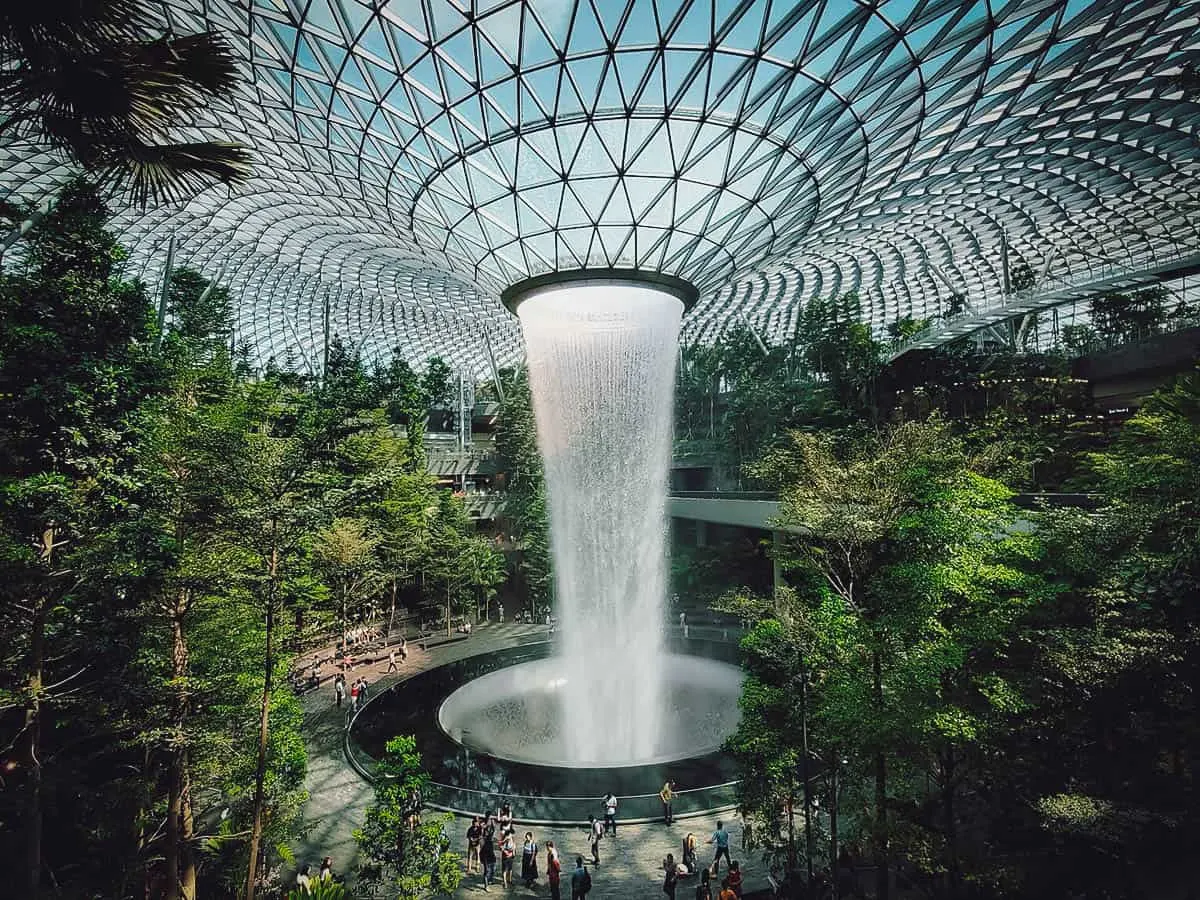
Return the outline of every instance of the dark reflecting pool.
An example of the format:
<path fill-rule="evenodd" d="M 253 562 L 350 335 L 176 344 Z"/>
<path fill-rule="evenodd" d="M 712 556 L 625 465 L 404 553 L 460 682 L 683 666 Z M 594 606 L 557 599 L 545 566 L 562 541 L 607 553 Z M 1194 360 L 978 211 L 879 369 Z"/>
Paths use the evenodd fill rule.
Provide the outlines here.
<path fill-rule="evenodd" d="M 355 719 L 350 732 L 351 751 L 366 768 L 383 753 L 386 742 L 396 735 L 412 734 L 435 784 L 431 804 L 470 813 L 495 808 L 502 798 L 511 798 L 518 818 L 525 820 L 572 821 L 600 814 L 599 799 L 609 790 L 621 798 L 620 819 L 657 817 L 662 811 L 656 794 L 668 777 L 674 780 L 679 794 L 674 808 L 677 815 L 725 806 L 734 802 L 733 780 L 736 776 L 731 760 L 718 751 L 664 763 L 619 767 L 565 767 L 518 762 L 471 750 L 451 739 L 438 724 L 438 710 L 446 698 L 463 685 L 491 672 L 550 656 L 552 644 L 543 642 L 470 657 L 414 676 L 375 697 Z M 736 663 L 736 646 L 722 642 L 693 640 L 676 644 L 672 651 Z"/>

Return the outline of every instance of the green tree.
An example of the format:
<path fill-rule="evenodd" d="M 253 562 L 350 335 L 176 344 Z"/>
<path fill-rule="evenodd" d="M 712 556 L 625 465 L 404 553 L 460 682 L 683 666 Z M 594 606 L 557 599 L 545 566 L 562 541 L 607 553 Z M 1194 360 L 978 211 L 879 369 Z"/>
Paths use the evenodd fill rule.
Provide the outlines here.
<path fill-rule="evenodd" d="M 505 479 L 505 500 L 502 522 L 516 546 L 515 570 L 527 592 L 529 605 L 534 608 L 549 603 L 553 582 L 550 551 L 549 526 L 542 461 L 539 453 L 527 370 L 523 367 L 514 372 L 505 387 L 496 439 L 496 445 Z"/>
<path fill-rule="evenodd" d="M 450 816 L 421 821 L 422 798 L 430 782 L 413 737 L 399 736 L 387 742 L 385 755 L 376 768 L 375 801 L 366 811 L 363 828 L 355 830 L 354 835 L 365 861 L 359 871 L 364 882 L 385 886 L 403 900 L 453 893 L 461 881 L 461 859 L 449 849 L 451 845 L 445 829 Z"/>
<path fill-rule="evenodd" d="M 22 709 L 21 725 L 12 739 L 19 768 L 13 785 L 26 800 L 22 828 L 26 842 L 21 878 L 27 896 L 39 897 L 44 863 L 42 845 L 45 717 L 56 706 L 55 678 L 45 678 L 76 650 L 90 656 L 86 635 L 75 628 L 90 617 L 84 613 L 89 587 L 97 579 L 95 547 L 127 512 L 134 412 L 144 395 L 156 389 L 159 371 L 149 355 L 150 309 L 141 286 L 117 277 L 122 254 L 106 226 L 107 210 L 89 187 L 78 182 L 64 190 L 47 226 L 33 234 L 22 271 L 0 275 L 0 511 L 0 554 L 5 572 L 0 608 L 5 636 L 5 701 Z"/>
<path fill-rule="evenodd" d="M 1017 527 L 1008 489 L 974 471 L 961 444 L 942 423 L 905 424 L 843 460 L 828 437 L 793 431 L 788 444 L 767 455 L 760 468 L 782 488 L 779 527 L 794 536 L 786 542 L 787 565 L 799 572 L 808 588 L 799 607 L 784 611 L 784 619 L 798 623 L 800 655 L 819 671 L 814 713 L 825 742 L 869 765 L 874 785 L 871 832 L 877 868 L 877 896 L 886 896 L 894 784 L 889 785 L 889 759 L 899 752 L 931 769 L 943 788 L 945 866 L 956 879 L 958 864 L 954 827 L 955 765 L 964 748 L 978 740 L 992 718 L 1020 709 L 1019 693 L 995 662 L 1029 608 L 1045 597 L 1045 586 L 1028 568 L 1038 552 L 1035 540 Z"/>
<path fill-rule="evenodd" d="M 382 584 L 382 573 L 379 568 L 379 538 L 371 532 L 366 522 L 353 518 L 339 517 L 315 534 L 312 549 L 319 567 L 324 574 L 330 587 L 339 601 L 339 614 L 343 644 L 346 639 L 347 626 L 351 599 L 373 596 Z"/>

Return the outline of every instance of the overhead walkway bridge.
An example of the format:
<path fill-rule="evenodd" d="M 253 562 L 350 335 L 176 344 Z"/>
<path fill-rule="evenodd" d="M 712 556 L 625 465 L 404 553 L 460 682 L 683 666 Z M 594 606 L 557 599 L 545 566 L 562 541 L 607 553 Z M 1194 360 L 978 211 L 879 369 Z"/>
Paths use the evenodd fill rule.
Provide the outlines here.
<path fill-rule="evenodd" d="M 781 513 L 777 495 L 771 492 L 711 491 L 686 492 L 680 491 L 670 493 L 668 511 L 672 517 L 716 524 L 773 531 L 777 530 L 773 523 Z M 1020 508 L 1033 509 L 1046 505 L 1090 508 L 1098 505 L 1098 498 L 1091 494 L 1065 493 L 1030 493 L 1014 495 L 1013 503 Z"/>
<path fill-rule="evenodd" d="M 1092 269 L 1078 276 L 1027 291 L 1006 295 L 1001 304 L 939 321 L 917 334 L 891 352 L 888 361 L 894 361 L 913 351 L 930 350 L 983 330 L 995 327 L 1038 311 L 1109 293 L 1132 291 L 1200 273 L 1200 250 L 1193 250 L 1158 259 L 1141 267 L 1109 266 Z"/>

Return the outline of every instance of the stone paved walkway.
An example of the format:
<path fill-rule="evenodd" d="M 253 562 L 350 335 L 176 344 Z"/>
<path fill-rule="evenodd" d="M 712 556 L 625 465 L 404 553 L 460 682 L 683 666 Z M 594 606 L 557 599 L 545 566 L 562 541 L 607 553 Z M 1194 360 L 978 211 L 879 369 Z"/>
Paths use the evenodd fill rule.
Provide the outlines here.
<path fill-rule="evenodd" d="M 357 851 L 351 832 L 361 825 L 365 809 L 373 799 L 373 787 L 348 764 L 343 751 L 344 710 L 336 709 L 331 685 L 323 685 L 320 690 L 302 696 L 309 761 L 306 784 L 310 797 L 304 809 L 305 834 L 292 845 L 298 863 L 316 864 L 326 855 L 333 857 L 335 872 L 345 874 L 352 885 Z M 690 831 L 696 833 L 702 864 L 711 860 L 711 848 L 704 845 L 715 829 L 717 816 L 679 819 L 669 828 L 662 824 L 619 825 L 617 838 L 607 837 L 601 844 L 601 864 L 593 873 L 594 888 L 588 900 L 635 900 L 661 897 L 661 861 L 669 851 L 679 859 L 683 837 Z M 491 624 L 478 629 L 469 639 L 421 651 L 412 640 L 409 644 L 409 658 L 399 674 L 385 675 L 387 662 L 356 668 L 351 677 L 366 676 L 375 697 L 393 683 L 445 663 L 545 636 L 545 626 Z M 531 829 L 540 845 L 554 839 L 569 874 L 576 854 L 589 856 L 585 831 L 581 828 L 518 828 L 518 838 Z M 765 883 L 765 872 L 752 854 L 738 853 L 741 837 L 739 824 L 728 822 L 734 858 L 741 860 L 748 891 Z M 490 891 L 516 897 L 549 897 L 544 877 L 529 891 L 518 882 L 510 892 L 495 884 Z M 453 841 L 465 858 L 467 819 L 455 816 L 449 829 Z M 455 897 L 485 896 L 478 876 L 467 876 Z M 689 898 L 697 878 L 681 879 L 678 897 Z M 290 882 L 295 873 L 287 870 L 284 883 Z M 520 826 L 520 809 L 513 809 Z M 538 866 L 544 869 L 544 852 Z"/>

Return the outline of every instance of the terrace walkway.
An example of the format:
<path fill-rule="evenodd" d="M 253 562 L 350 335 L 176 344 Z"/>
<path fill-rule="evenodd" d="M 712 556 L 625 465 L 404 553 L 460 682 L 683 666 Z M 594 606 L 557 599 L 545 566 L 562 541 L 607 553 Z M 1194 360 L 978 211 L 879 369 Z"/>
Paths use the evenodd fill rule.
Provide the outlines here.
<path fill-rule="evenodd" d="M 356 773 L 343 754 L 344 712 L 335 706 L 331 684 L 300 697 L 305 712 L 304 727 L 309 758 L 306 787 L 310 795 L 303 812 L 306 822 L 304 836 L 292 843 L 297 863 L 317 864 L 324 855 L 333 856 L 334 871 L 353 884 L 356 848 L 351 832 L 360 825 L 366 808 L 373 799 L 373 787 Z M 711 849 L 703 845 L 715 828 L 717 816 L 680 819 L 670 828 L 660 824 L 622 825 L 618 815 L 618 838 L 606 838 L 600 847 L 602 864 L 593 874 L 594 887 L 589 900 L 638 900 L 662 897 L 660 863 L 668 851 L 679 857 L 682 839 L 689 830 L 698 836 L 701 863 L 711 860 Z M 387 661 L 354 669 L 353 677 L 366 676 L 374 696 L 398 681 L 457 659 L 545 638 L 546 626 L 490 623 L 479 627 L 469 639 L 420 650 L 415 641 L 409 641 L 409 658 L 399 674 L 386 675 Z M 580 827 L 532 828 L 540 846 L 553 839 L 565 862 L 580 854 L 588 858 L 586 832 Z M 765 871 L 754 855 L 741 852 L 741 827 L 734 818 L 728 822 L 735 859 L 741 860 L 748 892 L 765 885 Z M 455 816 L 450 828 L 451 838 L 465 858 L 467 820 Z M 549 897 L 544 876 L 531 891 L 519 883 L 506 895 L 517 897 Z M 467 877 L 455 897 L 485 896 L 478 876 Z M 690 896 L 696 878 L 681 880 L 679 897 Z M 284 885 L 293 883 L 295 868 L 283 871 Z M 514 808 L 518 827 L 522 810 Z M 351 890 L 353 898 L 369 896 Z M 504 890 L 493 884 L 491 894 Z"/>

